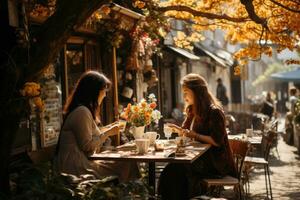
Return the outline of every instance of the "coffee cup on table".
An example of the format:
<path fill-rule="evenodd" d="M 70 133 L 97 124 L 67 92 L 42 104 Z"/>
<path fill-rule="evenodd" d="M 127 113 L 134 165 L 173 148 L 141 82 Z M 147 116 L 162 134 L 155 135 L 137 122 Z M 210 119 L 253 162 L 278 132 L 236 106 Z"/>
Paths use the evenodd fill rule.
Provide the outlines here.
<path fill-rule="evenodd" d="M 156 132 L 146 132 L 145 135 L 146 138 L 149 139 L 150 143 L 150 145 L 153 145 L 157 139 L 158 140 L 160 137 L 160 135 Z"/>
<path fill-rule="evenodd" d="M 148 152 L 148 149 L 150 145 L 150 140 L 148 139 L 144 139 L 144 138 L 142 139 L 136 139 L 135 142 L 138 154 L 144 154 Z"/>

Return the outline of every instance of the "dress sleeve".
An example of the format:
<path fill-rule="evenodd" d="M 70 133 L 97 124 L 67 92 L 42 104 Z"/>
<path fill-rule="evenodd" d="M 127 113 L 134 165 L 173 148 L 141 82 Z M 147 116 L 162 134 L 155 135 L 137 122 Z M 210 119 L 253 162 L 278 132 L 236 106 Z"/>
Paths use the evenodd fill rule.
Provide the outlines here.
<path fill-rule="evenodd" d="M 89 155 L 93 153 L 99 146 L 101 142 L 100 135 L 96 135 L 94 132 L 94 128 L 95 124 L 92 115 L 88 109 L 84 107 L 80 107 L 75 110 L 70 122 L 71 126 L 71 129 L 75 136 L 77 143 L 79 147 L 85 154 Z"/>
<path fill-rule="evenodd" d="M 210 135 L 219 146 L 223 146 L 224 144 L 224 137 L 226 132 L 225 125 L 225 117 L 223 111 L 217 108 L 213 108 L 210 113 L 209 126 Z"/>

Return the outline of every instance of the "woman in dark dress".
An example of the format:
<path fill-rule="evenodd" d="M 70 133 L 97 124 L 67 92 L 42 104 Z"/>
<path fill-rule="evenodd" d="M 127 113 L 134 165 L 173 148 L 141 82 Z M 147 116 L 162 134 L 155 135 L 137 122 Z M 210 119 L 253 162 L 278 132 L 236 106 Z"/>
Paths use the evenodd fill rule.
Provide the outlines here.
<path fill-rule="evenodd" d="M 197 74 L 188 74 L 183 78 L 181 83 L 184 101 L 187 105 L 186 111 L 187 115 L 181 127 L 173 124 L 168 124 L 178 135 L 182 135 L 203 143 L 212 144 L 211 148 L 192 164 L 168 164 L 161 175 L 159 183 L 159 192 L 163 199 L 173 200 L 174 199 L 187 199 L 196 194 L 196 190 L 204 192 L 204 188 L 200 188 L 197 183 L 201 178 L 218 177 L 229 175 L 236 177 L 236 172 L 231 151 L 229 145 L 225 127 L 225 116 L 220 102 L 210 92 L 207 87 L 207 83 L 204 78 Z"/>

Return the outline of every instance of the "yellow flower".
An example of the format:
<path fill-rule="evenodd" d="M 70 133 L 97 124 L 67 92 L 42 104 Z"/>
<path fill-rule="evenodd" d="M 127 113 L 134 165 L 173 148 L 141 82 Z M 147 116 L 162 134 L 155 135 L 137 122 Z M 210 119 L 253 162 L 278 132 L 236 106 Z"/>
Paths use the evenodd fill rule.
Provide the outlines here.
<path fill-rule="evenodd" d="M 137 0 L 139 1 L 135 1 L 134 3 L 134 7 L 139 7 L 137 8 L 141 9 L 145 7 L 145 2 L 141 1 Z"/>
<path fill-rule="evenodd" d="M 101 9 L 102 12 L 106 15 L 108 15 L 111 11 L 111 9 L 107 6 L 103 6 Z"/>
<path fill-rule="evenodd" d="M 147 104 L 146 102 L 142 102 L 141 104 L 142 108 L 144 108 L 148 105 Z"/>
<path fill-rule="evenodd" d="M 239 76 L 241 73 L 241 67 L 240 66 L 236 66 L 235 68 L 234 66 L 234 75 Z"/>
<path fill-rule="evenodd" d="M 26 82 L 24 85 L 23 89 L 21 90 L 20 91 L 20 92 L 22 96 L 34 97 L 40 95 L 40 89 L 41 89 L 39 84 L 34 82 Z"/>
<path fill-rule="evenodd" d="M 94 17 L 98 20 L 102 19 L 104 17 L 99 13 L 97 11 L 94 15 Z"/>
<path fill-rule="evenodd" d="M 41 98 L 39 97 L 34 97 L 33 100 L 34 104 L 36 105 L 38 109 L 42 111 L 43 109 L 44 111 L 44 104 Z"/>
<path fill-rule="evenodd" d="M 139 112 L 139 107 L 137 106 L 132 106 L 134 112 Z"/>
<path fill-rule="evenodd" d="M 120 116 L 125 119 L 133 126 L 143 126 L 148 125 L 152 122 L 158 123 L 158 121 L 161 117 L 160 112 L 156 110 L 154 110 L 157 105 L 156 106 L 156 101 L 157 101 L 154 94 L 150 94 L 147 102 L 144 98 L 138 103 L 133 104 L 135 105 L 128 104 L 127 106 L 121 114 Z M 154 116 L 153 113 L 157 113 Z"/>
<path fill-rule="evenodd" d="M 39 84 L 34 82 L 26 82 L 24 85 L 23 89 L 20 90 L 20 93 L 22 96 L 32 98 L 33 103 L 34 103 L 39 110 L 42 111 L 44 110 L 44 103 L 41 98 L 40 96 L 41 94 L 41 88 Z"/>

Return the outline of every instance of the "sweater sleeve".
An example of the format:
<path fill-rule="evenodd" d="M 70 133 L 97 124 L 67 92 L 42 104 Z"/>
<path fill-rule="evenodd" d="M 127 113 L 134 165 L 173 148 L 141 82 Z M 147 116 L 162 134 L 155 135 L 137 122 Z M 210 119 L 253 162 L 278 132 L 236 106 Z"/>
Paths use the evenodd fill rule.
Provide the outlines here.
<path fill-rule="evenodd" d="M 91 113 L 88 108 L 81 106 L 74 110 L 70 120 L 70 123 L 71 129 L 75 136 L 78 145 L 80 149 L 81 150 L 87 155 L 89 155 L 93 153 L 100 144 L 101 142 L 100 138 L 101 134 L 95 134 L 95 125 L 94 120 Z"/>

